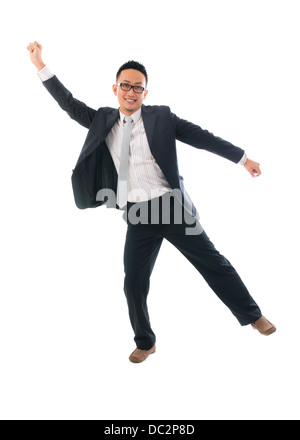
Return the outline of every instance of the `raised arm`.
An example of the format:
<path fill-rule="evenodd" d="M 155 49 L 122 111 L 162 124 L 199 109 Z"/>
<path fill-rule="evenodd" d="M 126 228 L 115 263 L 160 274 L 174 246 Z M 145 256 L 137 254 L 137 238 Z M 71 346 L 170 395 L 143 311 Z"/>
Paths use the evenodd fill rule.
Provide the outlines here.
<path fill-rule="evenodd" d="M 82 102 L 74 98 L 70 91 L 61 83 L 54 74 L 50 79 L 43 80 L 43 84 L 48 91 L 53 97 L 64 111 L 66 111 L 69 116 L 80 124 L 89 129 L 97 110 L 92 109 Z M 30 58 L 32 62 L 38 70 L 38 73 L 47 66 L 42 59 L 42 46 L 36 41 L 30 44 L 26 47 L 30 54 Z"/>

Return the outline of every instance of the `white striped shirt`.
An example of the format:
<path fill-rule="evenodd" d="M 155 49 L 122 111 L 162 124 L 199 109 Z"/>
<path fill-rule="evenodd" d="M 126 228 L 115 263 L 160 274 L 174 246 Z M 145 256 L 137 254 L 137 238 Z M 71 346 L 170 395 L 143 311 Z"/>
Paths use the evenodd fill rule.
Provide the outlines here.
<path fill-rule="evenodd" d="M 41 80 L 44 81 L 45 81 L 53 77 L 54 75 L 48 67 L 49 66 L 45 66 L 42 70 L 38 71 L 38 75 Z"/>
<path fill-rule="evenodd" d="M 172 190 L 152 154 L 148 142 L 143 122 L 141 108 L 132 114 L 133 124 L 130 143 L 128 175 L 128 202 L 146 201 L 164 194 Z M 120 164 L 120 159 L 124 125 L 123 121 L 125 116 L 120 110 L 120 117 L 114 125 L 107 137 L 106 142 L 116 168 L 118 171 Z"/>
<path fill-rule="evenodd" d="M 146 201 L 164 194 L 172 190 L 151 152 L 148 142 L 141 114 L 141 109 L 132 114 L 133 124 L 130 143 L 128 177 L 128 202 L 135 202 Z M 120 155 L 122 143 L 124 125 L 123 121 L 125 116 L 120 110 L 120 117 L 112 128 L 106 139 L 106 143 L 111 154 L 117 173 L 120 165 Z M 45 81 L 55 76 L 46 65 L 38 74 L 41 80 Z M 243 166 L 247 158 L 245 153 L 239 163 Z"/>

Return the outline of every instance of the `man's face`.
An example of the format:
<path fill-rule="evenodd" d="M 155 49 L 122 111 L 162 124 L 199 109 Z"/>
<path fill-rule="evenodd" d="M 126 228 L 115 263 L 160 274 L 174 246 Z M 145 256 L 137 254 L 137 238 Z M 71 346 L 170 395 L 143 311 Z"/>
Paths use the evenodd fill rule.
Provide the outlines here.
<path fill-rule="evenodd" d="M 135 93 L 132 87 L 131 90 L 127 91 L 122 90 L 120 86 L 113 85 L 113 92 L 117 97 L 120 105 L 120 109 L 122 113 L 128 116 L 137 111 L 142 105 L 143 101 L 147 95 L 149 91 L 145 90 L 141 93 Z M 144 75 L 140 71 L 132 69 L 127 69 L 122 71 L 119 77 L 118 82 L 119 84 L 123 83 L 141 87 L 146 88 L 146 79 Z"/>

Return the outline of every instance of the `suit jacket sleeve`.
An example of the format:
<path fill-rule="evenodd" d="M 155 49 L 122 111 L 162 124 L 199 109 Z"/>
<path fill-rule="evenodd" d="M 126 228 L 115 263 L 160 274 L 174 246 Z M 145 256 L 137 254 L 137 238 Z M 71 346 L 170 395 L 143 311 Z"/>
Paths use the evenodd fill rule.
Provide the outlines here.
<path fill-rule="evenodd" d="M 82 102 L 74 98 L 70 91 L 66 89 L 64 85 L 60 82 L 56 76 L 53 77 L 43 82 L 44 86 L 57 102 L 62 109 L 67 112 L 67 114 L 81 125 L 89 129 L 96 113 L 96 110 L 92 109 Z"/>
<path fill-rule="evenodd" d="M 176 139 L 197 148 L 206 150 L 232 161 L 237 164 L 246 152 L 240 148 L 235 146 L 219 137 L 217 137 L 208 131 L 203 129 L 199 126 L 185 120 L 179 118 L 175 114 L 171 113 L 171 117 L 174 127 L 175 127 Z"/>

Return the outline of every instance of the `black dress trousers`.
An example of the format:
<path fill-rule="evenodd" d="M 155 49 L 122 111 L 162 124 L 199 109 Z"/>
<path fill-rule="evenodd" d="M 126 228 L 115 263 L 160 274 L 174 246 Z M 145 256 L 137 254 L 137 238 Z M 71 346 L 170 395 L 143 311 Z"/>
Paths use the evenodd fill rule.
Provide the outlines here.
<path fill-rule="evenodd" d="M 226 258 L 218 252 L 197 220 L 192 225 L 190 220 L 186 223 L 183 210 L 183 222 L 177 225 L 174 219 L 174 203 L 172 199 L 169 209 L 170 213 L 170 223 L 165 225 L 164 214 L 162 207 L 162 196 L 158 200 L 160 208 L 158 222 L 151 224 L 151 208 L 150 201 L 142 203 L 148 203 L 148 218 L 136 224 L 131 223 L 129 214 L 134 204 L 128 202 L 125 220 L 126 219 L 128 225 L 124 251 L 124 269 L 125 273 L 124 290 L 127 300 L 131 324 L 135 335 L 134 339 L 138 348 L 144 350 L 151 349 L 157 340 L 151 327 L 147 305 L 147 300 L 150 284 L 150 277 L 162 243 L 164 238 L 174 245 L 197 269 L 212 289 L 243 326 L 257 321 L 262 315 L 261 311 L 234 268 Z M 187 228 L 196 227 L 203 232 L 196 235 L 186 235 Z M 134 206 L 136 208 L 142 204 Z"/>

